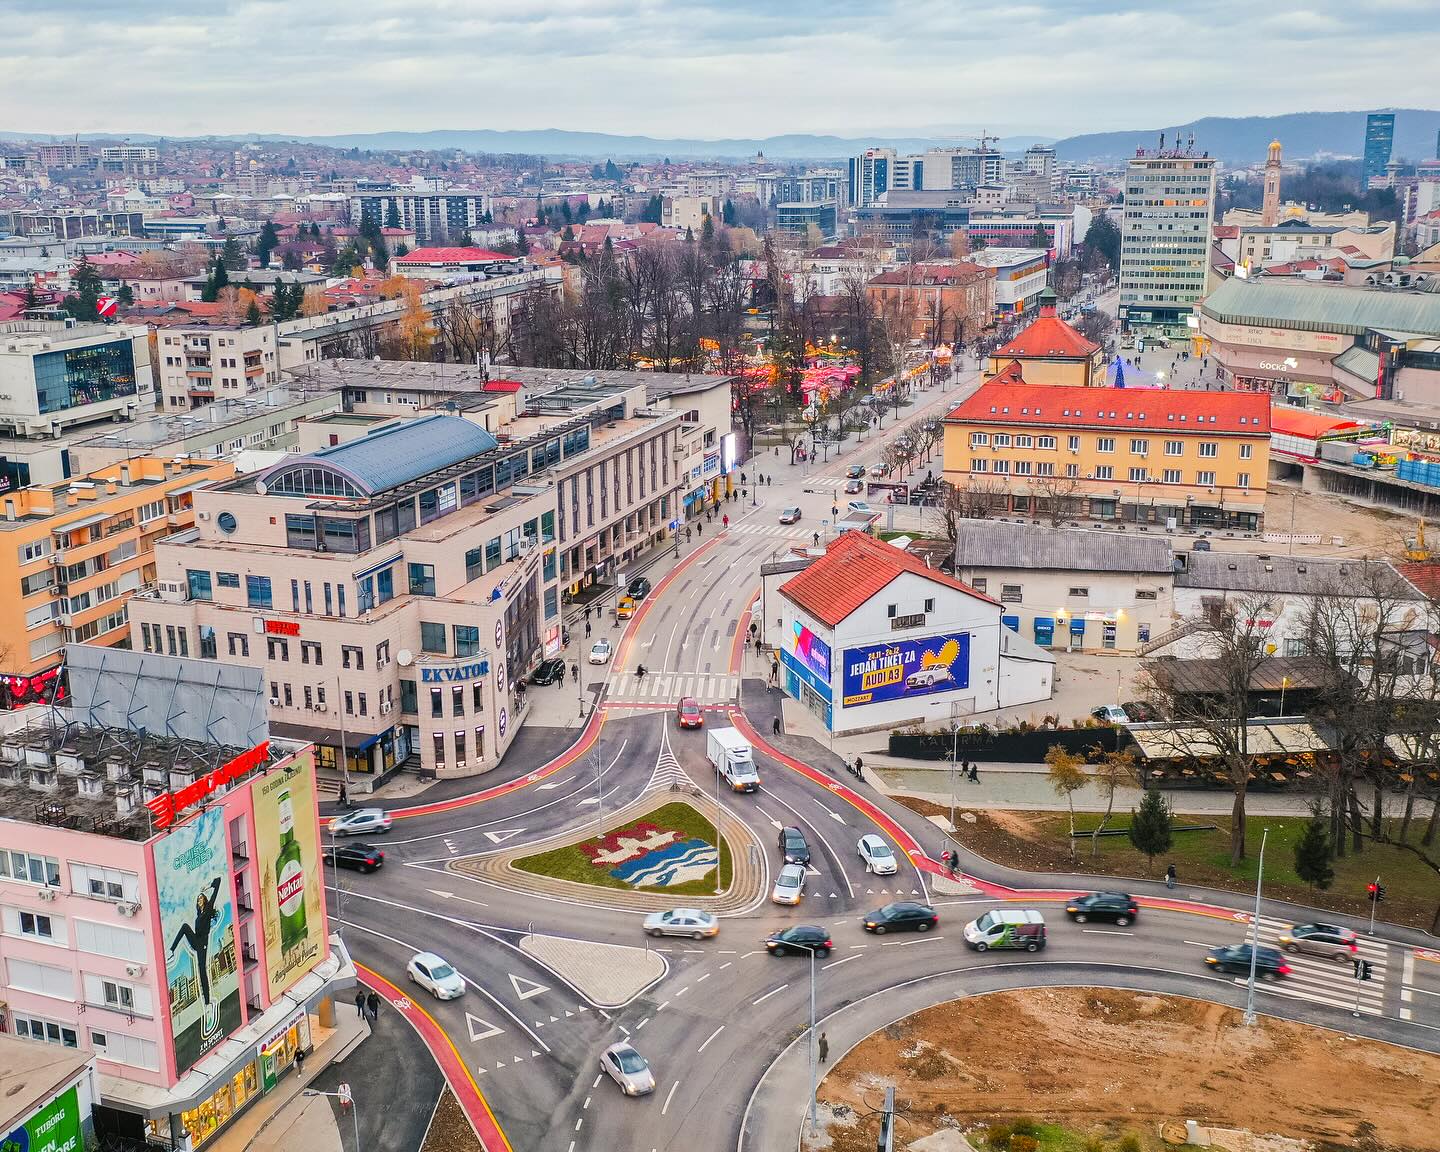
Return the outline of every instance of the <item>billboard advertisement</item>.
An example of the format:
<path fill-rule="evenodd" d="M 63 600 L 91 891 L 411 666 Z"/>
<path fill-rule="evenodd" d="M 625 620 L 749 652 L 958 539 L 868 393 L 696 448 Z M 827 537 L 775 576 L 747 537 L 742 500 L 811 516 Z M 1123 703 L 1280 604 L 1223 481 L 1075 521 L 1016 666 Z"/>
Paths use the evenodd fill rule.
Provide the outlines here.
<path fill-rule="evenodd" d="M 851 707 L 915 697 L 967 688 L 969 683 L 970 634 L 961 633 L 887 642 L 845 649 L 843 655 L 842 707 Z"/>
<path fill-rule="evenodd" d="M 172 1045 L 178 1075 L 182 1074 L 241 1025 L 241 1012 L 234 919 L 223 808 L 210 806 L 157 842 L 153 850 L 160 920 L 165 948 Z"/>
<path fill-rule="evenodd" d="M 10 1133 L 0 1143 L 2 1152 L 83 1152 L 82 1124 L 77 1088 L 72 1086 Z"/>
<path fill-rule="evenodd" d="M 831 652 L 829 646 L 806 627 L 798 621 L 791 621 L 791 643 L 790 648 L 797 661 L 805 667 L 826 684 L 830 683 L 831 670 Z"/>
<path fill-rule="evenodd" d="M 260 893 L 265 959 L 270 999 L 278 998 L 324 956 L 325 925 L 321 865 L 318 849 L 312 751 L 306 751 L 281 771 L 273 771 L 251 784 L 257 850 L 261 868 Z"/>

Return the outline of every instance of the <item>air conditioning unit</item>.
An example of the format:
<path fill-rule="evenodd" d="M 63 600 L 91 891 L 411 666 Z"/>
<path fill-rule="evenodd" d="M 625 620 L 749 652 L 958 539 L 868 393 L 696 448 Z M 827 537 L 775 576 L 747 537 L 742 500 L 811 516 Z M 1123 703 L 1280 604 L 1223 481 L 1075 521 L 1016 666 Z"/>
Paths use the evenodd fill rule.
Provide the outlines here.
<path fill-rule="evenodd" d="M 145 972 L 145 968 L 143 965 L 134 964 L 126 966 L 125 971 L 128 977 L 137 978 L 144 976 Z"/>
<path fill-rule="evenodd" d="M 140 909 L 140 905 L 135 902 L 123 901 L 117 904 L 117 910 L 121 916 L 132 917 L 136 915 Z"/>
<path fill-rule="evenodd" d="M 207 511 L 201 510 L 196 512 L 196 519 L 202 521 L 208 521 L 211 517 L 211 513 Z"/>
<path fill-rule="evenodd" d="M 328 706 L 323 702 L 315 705 L 314 711 L 320 713 L 324 713 L 328 711 Z"/>
<path fill-rule="evenodd" d="M 48 564 L 55 566 L 61 565 L 64 561 L 63 555 L 61 553 L 57 552 L 51 554 L 48 558 Z"/>
<path fill-rule="evenodd" d="M 269 706 L 276 707 L 280 706 L 281 702 L 280 698 L 272 696 L 273 697 L 269 697 Z"/>
<path fill-rule="evenodd" d="M 40 900 L 44 902 L 53 902 L 56 894 L 54 889 L 49 887 L 41 887 L 37 893 Z"/>
<path fill-rule="evenodd" d="M 391 704 L 387 702 L 381 702 L 379 710 L 381 714 L 388 714 L 391 710 Z"/>

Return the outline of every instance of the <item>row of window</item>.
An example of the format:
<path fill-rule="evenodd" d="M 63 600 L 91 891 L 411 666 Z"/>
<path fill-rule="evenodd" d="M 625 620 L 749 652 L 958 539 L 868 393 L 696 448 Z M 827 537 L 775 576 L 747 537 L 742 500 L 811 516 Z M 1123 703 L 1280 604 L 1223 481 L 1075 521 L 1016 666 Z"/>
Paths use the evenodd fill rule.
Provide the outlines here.
<path fill-rule="evenodd" d="M 1051 477 L 1058 476 L 1054 462 L 1021 460 L 1013 461 L 978 457 L 970 459 L 970 473 L 981 474 Z M 1126 478 L 1129 482 L 1142 483 L 1158 482 L 1168 484 L 1186 484 L 1182 469 L 1164 469 L 1157 479 L 1146 467 L 1130 467 Z M 1083 479 L 1108 481 L 1116 479 L 1115 467 L 1108 465 L 1098 465 L 1084 474 Z M 1212 470 L 1196 470 L 1193 484 L 1212 488 L 1216 483 L 1216 472 Z M 1062 475 L 1068 479 L 1082 479 L 1079 464 L 1066 464 Z M 1247 471 L 1236 474 L 1234 487 L 1245 489 L 1250 488 L 1251 476 Z"/>
<path fill-rule="evenodd" d="M 1023 586 L 1016 584 L 1002 584 L 1002 602 L 1014 603 L 1023 601 Z M 1158 597 L 1158 590 L 1154 588 L 1136 587 L 1133 598 L 1137 601 L 1156 601 Z M 1073 586 L 1068 589 L 1067 597 L 1072 598 L 1089 599 L 1090 590 L 1088 586 Z M 970 581 L 971 586 L 978 592 L 987 593 L 989 578 L 977 577 Z"/>
<path fill-rule="evenodd" d="M 131 872 L 70 861 L 71 895 L 114 901 L 139 899 L 139 876 Z M 56 888 L 61 886 L 61 867 L 58 859 L 38 854 L 0 848 L 0 879 Z"/>
<path fill-rule="evenodd" d="M 1055 450 L 1058 438 L 1049 435 L 1035 436 L 1020 434 L 999 433 L 971 432 L 970 447 L 990 446 L 999 447 L 1034 448 L 1041 450 Z M 1179 457 L 1185 454 L 1186 441 L 1166 439 L 1163 443 L 1164 456 Z M 1116 437 L 1100 436 L 1095 438 L 1094 447 L 1098 453 L 1115 453 L 1117 444 Z M 1150 440 L 1143 438 L 1132 438 L 1129 442 L 1130 454 L 1143 457 L 1150 453 Z M 1219 442 L 1198 442 L 1197 451 L 1201 458 L 1218 458 Z M 1071 435 L 1066 438 L 1068 451 L 1079 452 L 1082 446 L 1082 436 Z M 1253 458 L 1253 444 L 1243 442 L 1239 447 L 1239 459 Z"/>

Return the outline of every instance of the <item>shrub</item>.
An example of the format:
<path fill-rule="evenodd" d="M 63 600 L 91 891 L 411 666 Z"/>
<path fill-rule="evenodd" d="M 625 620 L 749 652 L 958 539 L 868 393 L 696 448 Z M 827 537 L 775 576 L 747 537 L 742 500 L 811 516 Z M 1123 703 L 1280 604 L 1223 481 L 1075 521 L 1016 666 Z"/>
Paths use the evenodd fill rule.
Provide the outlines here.
<path fill-rule="evenodd" d="M 1139 1137 L 1133 1133 L 1127 1133 L 1119 1142 L 1117 1148 L 1117 1152 L 1142 1152 L 1142 1145 Z"/>
<path fill-rule="evenodd" d="M 1084 1152 L 1105 1152 L 1105 1144 L 1103 1139 L 1099 1136 L 1092 1135 L 1085 1140 L 1084 1145 Z"/>
<path fill-rule="evenodd" d="M 1009 1125 L 1001 1124 L 994 1124 L 987 1127 L 985 1135 L 985 1142 L 993 1148 L 1003 1150 L 1007 1148 L 1012 1131 Z"/>
<path fill-rule="evenodd" d="M 1038 1137 L 1040 1133 L 1040 1125 L 1034 1118 L 1022 1116 L 1012 1121 L 1010 1126 L 1012 1133 L 1033 1137 Z"/>
<path fill-rule="evenodd" d="M 1038 1139 L 1032 1136 L 1016 1133 L 1011 1136 L 1008 1145 L 1009 1152 L 1037 1152 L 1039 1145 Z"/>

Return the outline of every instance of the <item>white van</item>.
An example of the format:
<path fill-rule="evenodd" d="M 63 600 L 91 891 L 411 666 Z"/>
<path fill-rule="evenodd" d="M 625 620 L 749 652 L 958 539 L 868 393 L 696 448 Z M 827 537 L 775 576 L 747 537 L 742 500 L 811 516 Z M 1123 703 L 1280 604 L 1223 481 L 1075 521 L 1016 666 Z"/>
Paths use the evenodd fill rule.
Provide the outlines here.
<path fill-rule="evenodd" d="M 760 782 L 754 763 L 752 746 L 736 728 L 732 727 L 710 728 L 707 733 L 707 755 L 715 769 L 733 791 L 753 792 L 758 790 Z"/>
<path fill-rule="evenodd" d="M 983 952 L 993 948 L 1037 952 L 1046 946 L 1046 925 L 1041 913 L 1032 909 L 993 909 L 965 926 L 963 933 L 967 945 L 976 951 Z"/>

